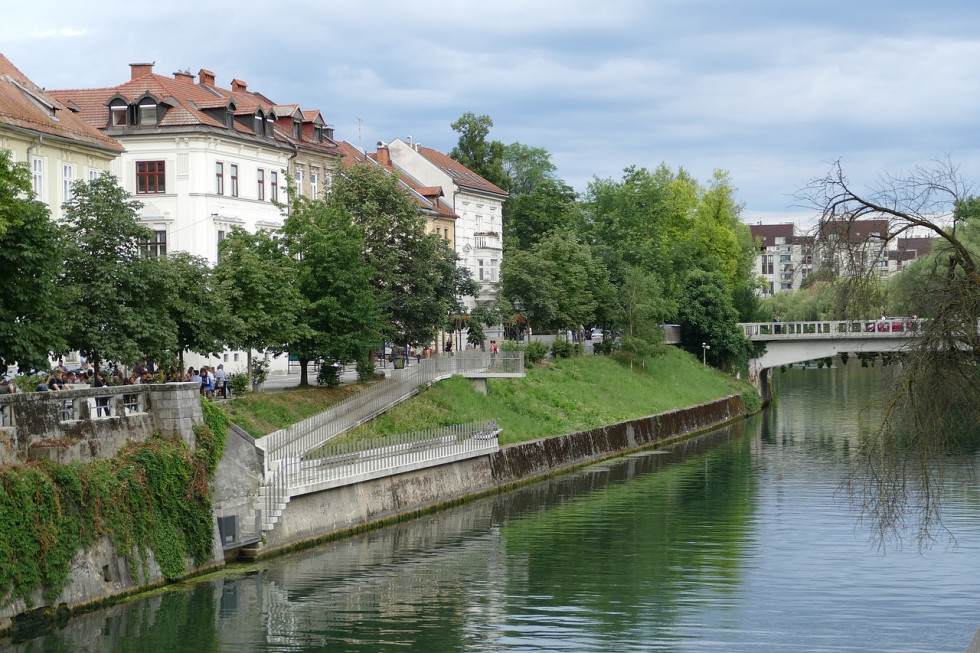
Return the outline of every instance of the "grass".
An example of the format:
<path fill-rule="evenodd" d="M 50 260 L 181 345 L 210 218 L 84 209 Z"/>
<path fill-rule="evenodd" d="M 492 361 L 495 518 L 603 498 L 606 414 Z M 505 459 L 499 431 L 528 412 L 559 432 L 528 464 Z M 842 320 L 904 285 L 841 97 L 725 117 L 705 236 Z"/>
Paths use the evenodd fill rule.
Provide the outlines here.
<path fill-rule="evenodd" d="M 459 376 L 437 384 L 345 436 L 345 440 L 372 438 L 494 418 L 502 430 L 501 443 L 511 443 L 583 430 L 709 401 L 737 392 L 755 392 L 750 386 L 702 365 L 695 357 L 675 348 L 667 348 L 662 355 L 648 359 L 644 369 L 637 365 L 632 373 L 625 364 L 603 355 L 551 361 L 527 369 L 526 379 L 488 379 L 488 395 L 482 395 L 465 379 Z"/>
<path fill-rule="evenodd" d="M 320 412 L 368 386 L 359 385 L 345 385 L 334 388 L 317 387 L 293 388 L 273 393 L 252 393 L 223 402 L 222 406 L 236 425 L 242 428 L 254 437 L 259 437 L 288 426 Z"/>

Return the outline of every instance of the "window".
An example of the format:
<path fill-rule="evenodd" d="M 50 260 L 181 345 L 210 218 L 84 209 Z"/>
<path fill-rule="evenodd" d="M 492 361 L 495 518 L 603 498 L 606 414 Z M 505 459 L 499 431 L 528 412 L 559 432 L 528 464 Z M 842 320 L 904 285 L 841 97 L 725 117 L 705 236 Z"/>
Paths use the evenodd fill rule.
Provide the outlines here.
<path fill-rule="evenodd" d="M 270 200 L 274 202 L 278 202 L 278 172 L 274 171 L 270 171 Z"/>
<path fill-rule="evenodd" d="M 151 256 L 161 256 L 167 254 L 167 239 L 165 230 L 154 230 L 149 240 L 142 241 L 138 244 L 144 252 Z"/>
<path fill-rule="evenodd" d="M 318 143 L 322 143 L 322 129 L 318 126 L 314 127 L 313 138 L 314 142 Z"/>
<path fill-rule="evenodd" d="M 302 195 L 303 185 L 303 173 L 300 169 L 295 172 L 295 179 L 296 191 L 297 195 Z"/>
<path fill-rule="evenodd" d="M 34 192 L 39 198 L 42 196 L 43 184 L 43 159 L 40 157 L 32 157 L 32 187 Z"/>
<path fill-rule="evenodd" d="M 147 102 L 139 104 L 139 125 L 146 126 L 157 124 L 157 105 L 152 102 Z"/>
<path fill-rule="evenodd" d="M 483 282 L 484 278 L 484 260 L 479 258 L 477 262 L 478 264 L 478 280 Z"/>
<path fill-rule="evenodd" d="M 301 140 L 301 123 L 298 121 L 293 121 L 293 138 L 297 140 Z"/>
<path fill-rule="evenodd" d="M 265 174 L 263 169 L 257 169 L 257 199 L 261 201 L 265 199 Z"/>
<path fill-rule="evenodd" d="M 225 238 L 226 234 L 224 230 L 218 230 L 217 235 L 217 246 L 216 261 L 220 261 L 221 244 Z"/>
<path fill-rule="evenodd" d="M 310 177 L 310 198 L 316 201 L 318 193 L 318 174 L 311 172 Z"/>
<path fill-rule="evenodd" d="M 146 161 L 136 163 L 137 190 L 137 194 L 152 194 L 165 193 L 165 161 Z"/>
<path fill-rule="evenodd" d="M 89 181 L 94 181 L 98 179 L 99 175 L 99 170 L 95 168 L 89 168 Z"/>
<path fill-rule="evenodd" d="M 128 106 L 124 104 L 115 104 L 110 107 L 110 126 L 116 127 L 117 126 L 126 126 L 128 123 L 127 116 L 128 118 Z"/>
<path fill-rule="evenodd" d="M 490 276 L 489 280 L 496 283 L 497 277 L 497 259 L 490 259 Z"/>
<path fill-rule="evenodd" d="M 273 137 L 274 119 L 270 116 L 266 118 L 265 133 L 266 137 Z"/>
<path fill-rule="evenodd" d="M 63 163 L 63 194 L 62 196 L 64 201 L 69 201 L 72 197 L 72 185 L 74 181 L 74 165 L 69 163 Z"/>
<path fill-rule="evenodd" d="M 238 164 L 230 164 L 230 189 L 232 197 L 238 197 Z"/>
<path fill-rule="evenodd" d="M 261 113 L 257 113 L 254 118 L 253 130 L 256 135 L 263 135 L 264 131 L 264 121 Z"/>
<path fill-rule="evenodd" d="M 223 162 L 216 162 L 215 172 L 216 176 L 216 184 L 215 191 L 217 195 L 224 195 L 224 171 Z"/>

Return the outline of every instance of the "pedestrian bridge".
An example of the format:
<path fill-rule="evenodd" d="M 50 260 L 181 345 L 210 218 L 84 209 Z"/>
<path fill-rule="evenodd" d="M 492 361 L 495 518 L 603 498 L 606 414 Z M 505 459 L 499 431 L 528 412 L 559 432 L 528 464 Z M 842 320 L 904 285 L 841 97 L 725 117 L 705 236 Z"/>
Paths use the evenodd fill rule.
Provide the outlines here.
<path fill-rule="evenodd" d="M 876 353 L 901 351 L 920 338 L 922 331 L 922 320 L 907 318 L 885 318 L 876 320 L 859 320 L 745 323 L 739 324 L 748 340 L 766 343 L 765 354 L 749 360 L 749 379 L 759 391 L 764 403 L 769 401 L 769 370 L 780 366 L 833 356 L 842 353 Z"/>

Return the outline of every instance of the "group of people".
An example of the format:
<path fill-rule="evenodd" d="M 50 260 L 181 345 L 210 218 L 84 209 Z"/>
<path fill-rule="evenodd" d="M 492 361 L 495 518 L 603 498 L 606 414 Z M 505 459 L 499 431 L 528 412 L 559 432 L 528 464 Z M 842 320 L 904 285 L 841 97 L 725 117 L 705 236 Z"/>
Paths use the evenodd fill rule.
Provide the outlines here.
<path fill-rule="evenodd" d="M 200 386 L 200 393 L 209 398 L 214 398 L 217 391 L 223 397 L 227 397 L 228 379 L 223 364 L 219 364 L 216 368 L 211 368 L 207 366 L 203 366 L 198 370 L 190 366 L 184 376 L 184 381 L 198 383 Z"/>

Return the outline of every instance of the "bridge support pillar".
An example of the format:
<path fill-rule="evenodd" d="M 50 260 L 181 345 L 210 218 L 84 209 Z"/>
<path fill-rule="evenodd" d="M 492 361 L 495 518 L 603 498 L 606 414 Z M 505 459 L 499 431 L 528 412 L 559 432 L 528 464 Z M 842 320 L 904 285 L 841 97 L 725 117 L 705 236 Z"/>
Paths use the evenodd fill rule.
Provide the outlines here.
<path fill-rule="evenodd" d="M 487 378 L 470 378 L 470 380 L 476 390 L 482 394 L 487 395 Z"/>

